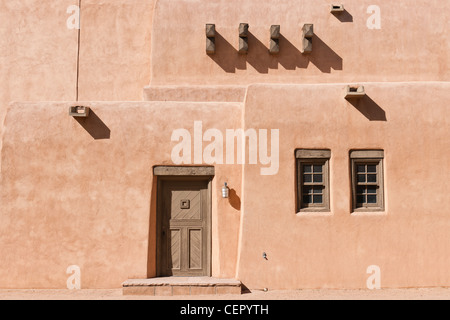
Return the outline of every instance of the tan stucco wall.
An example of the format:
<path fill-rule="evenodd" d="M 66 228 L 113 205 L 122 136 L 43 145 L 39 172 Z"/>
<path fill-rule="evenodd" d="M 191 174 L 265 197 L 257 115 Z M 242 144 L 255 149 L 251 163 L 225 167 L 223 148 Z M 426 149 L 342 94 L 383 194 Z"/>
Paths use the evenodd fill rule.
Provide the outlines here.
<path fill-rule="evenodd" d="M 8 104 L 12 101 L 74 100 L 76 96 L 77 42 L 77 31 L 67 29 L 66 21 L 69 16 L 66 12 L 67 8 L 75 2 L 74 0 L 48 1 L 38 1 L 34 0 L 18 1 L 1 0 L 0 6 L 0 131 Z"/>
<path fill-rule="evenodd" d="M 81 267 L 83 287 L 116 287 L 125 279 L 154 275 L 154 241 L 155 185 L 152 175 L 153 165 L 172 165 L 170 153 L 174 144 L 169 141 L 174 128 L 186 128 L 192 132 L 194 120 L 203 120 L 203 128 L 232 129 L 241 127 L 241 113 L 245 115 L 245 129 L 280 129 L 280 170 L 276 176 L 260 176 L 260 165 L 244 165 L 242 183 L 239 165 L 217 165 L 213 186 L 213 276 L 237 277 L 248 287 L 286 289 L 323 287 L 340 288 L 364 288 L 368 277 L 366 270 L 369 265 L 380 265 L 383 287 L 449 286 L 449 218 L 446 207 L 450 178 L 446 169 L 449 165 L 448 119 L 441 115 L 447 111 L 448 83 L 403 83 L 399 84 L 365 83 L 367 94 L 379 110 L 378 115 L 358 109 L 343 98 L 345 85 L 254 85 L 249 88 L 245 108 L 237 103 L 124 102 L 120 103 L 88 103 L 100 119 L 84 128 L 66 113 L 69 103 L 45 103 L 13 104 L 6 119 L 2 162 L 3 170 L 2 193 L 1 255 L 6 262 L 0 270 L 1 287 L 65 287 L 67 265 L 77 264 Z M 297 148 L 331 148 L 330 173 L 331 213 L 300 215 L 295 212 L 295 152 Z M 384 164 L 386 212 L 368 214 L 351 214 L 349 168 L 349 149 L 382 148 L 385 152 Z M 225 180 L 236 193 L 241 207 L 220 197 L 220 188 Z M 110 130 L 109 139 L 95 140 L 89 133 L 98 137 Z M 268 253 L 268 261 L 262 258 L 262 252 Z"/>
<path fill-rule="evenodd" d="M 66 12 L 70 6 L 79 4 L 79 0 L 43 1 L 34 0 L 18 1 L 1 0 L 0 5 L 0 125 L 10 101 L 71 101 L 76 99 L 77 93 L 80 100 L 119 101 L 142 101 L 142 88 L 150 82 L 151 34 L 153 11 L 156 0 L 111 0 L 101 1 L 81 0 L 81 20 L 80 41 L 78 41 L 78 30 L 67 28 L 67 20 L 72 21 L 73 12 Z M 77 82 L 78 48 L 79 50 L 79 73 Z"/>
<path fill-rule="evenodd" d="M 105 0 L 101 1 L 95 0 L 82 0 L 81 11 L 80 63 L 79 100 L 132 101 L 142 101 L 143 93 L 143 87 L 149 84 L 151 67 L 150 63 L 152 26 L 153 11 L 156 0 Z"/>
<path fill-rule="evenodd" d="M 295 85 L 289 86 L 255 85 L 249 88 L 245 112 L 245 128 L 280 128 L 280 171 L 275 176 L 260 176 L 258 166 L 246 165 L 244 169 L 244 191 L 242 238 L 238 276 L 251 288 L 270 288 L 285 289 L 325 287 L 332 288 L 366 288 L 367 268 L 377 264 L 381 269 L 381 282 L 383 287 L 449 286 L 450 246 L 450 211 L 445 204 L 450 200 L 449 141 L 448 137 L 450 124 L 447 116 L 450 84 L 446 83 L 404 83 L 398 84 L 368 83 L 365 90 L 373 103 L 369 109 L 380 111 L 367 116 L 344 99 L 345 85 Z M 330 149 L 332 153 L 330 164 L 330 180 L 331 212 L 322 214 L 296 214 L 295 189 L 295 159 L 294 152 L 296 148 Z M 372 149 L 385 150 L 384 168 L 386 208 L 384 212 L 351 214 L 351 198 L 349 153 L 350 149 Z M 262 252 L 268 253 L 268 261 L 262 258 Z"/>
<path fill-rule="evenodd" d="M 1 109 L 3 113 L 9 101 L 64 100 L 75 100 L 76 82 L 77 52 L 77 31 L 68 29 L 65 21 L 70 15 L 66 13 L 67 8 L 75 2 L 74 0 L 50 1 L 37 1 L 33 0 L 19 1 L 11 1 L 1 0 L 0 5 L 0 63 L 1 67 L 0 80 L 1 88 L 0 93 Z"/>
<path fill-rule="evenodd" d="M 152 175 L 152 166 L 171 163 L 171 132 L 180 127 L 192 130 L 194 120 L 202 120 L 205 128 L 229 129 L 246 128 L 280 129 L 280 170 L 276 176 L 261 176 L 258 165 L 217 165 L 213 186 L 213 276 L 238 278 L 250 288 L 313 288 L 317 287 L 364 288 L 369 264 L 380 265 L 383 287 L 450 286 L 449 210 L 444 206 L 448 199 L 449 138 L 448 107 L 450 2 L 442 1 L 380 0 L 382 30 L 367 29 L 368 9 L 373 0 L 349 0 L 345 4 L 348 14 L 340 19 L 329 13 L 329 0 L 282 1 L 106 0 L 81 0 L 81 33 L 67 28 L 67 8 L 79 1 L 0 1 L 0 112 L 2 127 L 1 151 L 0 288 L 66 288 L 66 267 L 75 264 L 81 267 L 83 288 L 117 288 L 126 279 L 155 275 L 155 182 Z M 295 148 L 331 148 L 331 214 L 300 216 L 295 214 Z M 381 148 L 385 150 L 386 209 L 385 213 L 351 215 L 348 152 L 354 148 Z M 372 102 L 359 110 L 342 98 L 345 84 L 363 82 Z M 78 97 L 96 113 L 85 128 L 68 115 L 68 106 L 75 104 L 78 85 Z M 299 54 L 301 28 L 304 23 L 314 23 L 313 53 L 308 56 Z M 237 29 L 240 22 L 250 23 L 250 50 L 247 56 L 237 55 Z M 205 55 L 205 23 L 215 23 L 219 34 L 216 56 Z M 268 55 L 268 30 L 272 24 L 281 24 L 280 55 Z M 220 188 L 226 180 L 235 192 L 230 200 L 220 198 Z M 267 252 L 268 260 L 262 260 L 262 252 Z"/>
<path fill-rule="evenodd" d="M 330 13 L 331 1 L 324 0 L 296 1 L 284 0 L 214 1 L 193 1 L 177 0 L 173 1 L 158 1 L 155 12 L 152 42 L 152 85 L 189 84 L 248 84 L 257 82 L 272 83 L 313 83 L 359 81 L 449 81 L 448 69 L 450 65 L 449 48 L 449 21 L 450 3 L 445 1 L 406 0 L 392 1 L 348 0 L 344 5 L 348 13 L 339 18 Z M 314 23 L 313 52 L 309 55 L 301 55 L 301 28 L 306 23 Z M 268 52 L 270 25 L 281 24 L 280 54 L 272 57 Z M 205 26 L 208 22 L 216 25 L 216 54 L 212 56 L 205 55 Z M 249 55 L 238 55 L 238 27 L 240 23 L 249 23 Z M 367 21 L 371 15 L 366 10 L 375 3 L 381 9 L 381 30 L 368 30 Z"/>
<path fill-rule="evenodd" d="M 223 130 L 240 126 L 241 105 L 237 104 L 189 104 L 153 102 L 129 103 L 88 103 L 94 112 L 84 127 L 68 114 L 69 103 L 33 103 L 13 104 L 6 117 L 2 167 L 3 171 L 1 195 L 2 215 L 0 226 L 0 254 L 4 263 L 0 269 L 0 288 L 65 288 L 67 279 L 66 268 L 71 265 L 78 265 L 81 269 L 83 288 L 117 288 L 125 279 L 155 276 L 155 225 L 155 209 L 155 194 L 152 167 L 156 165 L 172 165 L 171 152 L 176 143 L 171 142 L 172 131 L 176 128 L 192 130 L 195 120 L 202 120 L 205 127 L 213 127 Z M 237 206 L 220 197 L 220 187 L 227 180 L 235 191 L 235 197 L 240 197 L 241 166 L 216 166 L 216 175 L 212 187 L 213 275 L 217 277 L 235 277 L 240 214 Z"/>

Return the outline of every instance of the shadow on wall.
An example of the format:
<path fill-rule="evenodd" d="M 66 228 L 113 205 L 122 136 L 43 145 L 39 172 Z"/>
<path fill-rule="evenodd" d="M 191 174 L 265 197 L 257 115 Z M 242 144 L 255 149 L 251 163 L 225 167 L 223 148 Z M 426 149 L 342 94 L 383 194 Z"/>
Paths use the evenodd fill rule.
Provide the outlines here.
<path fill-rule="evenodd" d="M 235 209 L 239 211 L 240 211 L 241 207 L 241 201 L 239 197 L 234 189 L 230 189 L 229 194 L 229 199 L 228 199 L 231 206 Z"/>
<path fill-rule="evenodd" d="M 147 278 L 153 278 L 157 276 L 156 257 L 157 253 L 156 250 L 156 232 L 157 234 L 156 226 L 157 220 L 156 222 L 157 216 L 157 177 L 153 176 L 152 188 L 150 200 L 149 226 L 148 235 L 148 243 L 147 266 Z"/>
<path fill-rule="evenodd" d="M 96 140 L 110 139 L 110 130 L 105 124 L 95 113 L 91 108 L 88 118 L 79 118 L 75 117 L 76 121 Z"/>
<path fill-rule="evenodd" d="M 361 99 L 354 100 L 350 99 L 347 101 L 351 104 L 369 120 L 372 121 L 387 121 L 386 113 L 376 102 L 372 100 L 369 96 L 366 95 Z"/>
<path fill-rule="evenodd" d="M 313 36 L 313 52 L 309 54 L 302 54 L 288 39 L 281 35 L 279 40 L 280 52 L 275 55 L 271 55 L 267 46 L 258 39 L 249 31 L 248 40 L 249 49 L 247 54 L 239 54 L 232 44 L 229 43 L 221 34 L 216 31 L 216 37 L 215 39 L 216 51 L 214 55 L 207 55 L 227 73 L 234 73 L 238 70 L 247 70 L 247 63 L 253 67 L 258 72 L 262 74 L 267 74 L 270 69 L 278 69 L 279 65 L 287 70 L 306 69 L 311 61 L 322 73 L 330 73 L 331 69 L 336 70 L 343 70 L 343 59 L 316 35 Z"/>
<path fill-rule="evenodd" d="M 345 23 L 349 22 L 353 22 L 353 17 L 348 11 L 344 9 L 344 11 L 342 12 L 337 13 L 333 13 L 334 16 L 341 22 Z"/>

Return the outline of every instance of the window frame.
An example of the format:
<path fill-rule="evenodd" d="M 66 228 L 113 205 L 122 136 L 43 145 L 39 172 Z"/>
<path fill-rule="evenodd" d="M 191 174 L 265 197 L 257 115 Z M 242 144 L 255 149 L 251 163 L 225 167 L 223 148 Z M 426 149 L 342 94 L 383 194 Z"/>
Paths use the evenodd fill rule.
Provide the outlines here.
<path fill-rule="evenodd" d="M 351 177 L 352 199 L 352 210 L 354 213 L 361 212 L 380 212 L 385 211 L 384 171 L 384 150 L 355 150 L 350 152 L 351 166 Z M 359 186 L 376 186 L 377 203 L 372 204 L 367 203 L 362 205 L 357 200 L 358 195 L 357 190 Z M 357 169 L 358 165 L 375 165 L 376 169 L 377 183 L 371 183 L 367 181 L 363 183 L 358 182 L 358 174 Z M 365 173 L 367 176 L 368 172 Z"/>
<path fill-rule="evenodd" d="M 330 194 L 329 171 L 329 164 L 331 156 L 331 150 L 297 149 L 296 152 L 296 213 L 317 212 L 330 212 Z M 305 186 L 323 186 L 322 199 L 323 200 L 322 204 L 305 204 L 303 200 L 303 191 Z M 315 182 L 304 182 L 303 179 L 303 167 L 306 165 L 322 165 L 322 174 L 323 178 L 321 183 Z"/>

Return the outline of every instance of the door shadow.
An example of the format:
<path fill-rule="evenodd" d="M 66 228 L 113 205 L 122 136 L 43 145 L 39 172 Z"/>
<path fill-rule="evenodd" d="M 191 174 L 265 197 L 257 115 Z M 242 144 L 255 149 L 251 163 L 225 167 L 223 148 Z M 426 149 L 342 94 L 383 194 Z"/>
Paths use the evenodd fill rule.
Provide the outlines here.
<path fill-rule="evenodd" d="M 157 264 L 161 258 L 156 254 L 158 253 L 157 246 L 160 243 L 157 243 L 157 217 L 158 193 L 157 195 L 158 183 L 157 179 L 154 175 L 153 178 L 150 199 L 149 227 L 148 234 L 148 243 L 147 266 L 147 278 L 153 278 L 158 276 Z"/>

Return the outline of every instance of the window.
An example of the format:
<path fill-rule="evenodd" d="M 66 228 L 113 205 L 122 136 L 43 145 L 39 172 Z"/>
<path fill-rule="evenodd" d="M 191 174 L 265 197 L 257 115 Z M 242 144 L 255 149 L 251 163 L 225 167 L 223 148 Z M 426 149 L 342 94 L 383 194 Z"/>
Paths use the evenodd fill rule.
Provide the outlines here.
<path fill-rule="evenodd" d="M 329 160 L 331 156 L 331 150 L 309 150 L 301 149 L 296 151 L 297 167 L 297 212 L 326 212 L 330 210 L 329 201 Z"/>
<path fill-rule="evenodd" d="M 360 151 L 353 151 L 350 153 L 352 178 L 352 191 L 353 195 L 352 199 L 354 212 L 363 211 L 384 211 L 384 197 L 383 174 L 383 166 L 384 152 L 381 150 L 362 150 Z"/>

